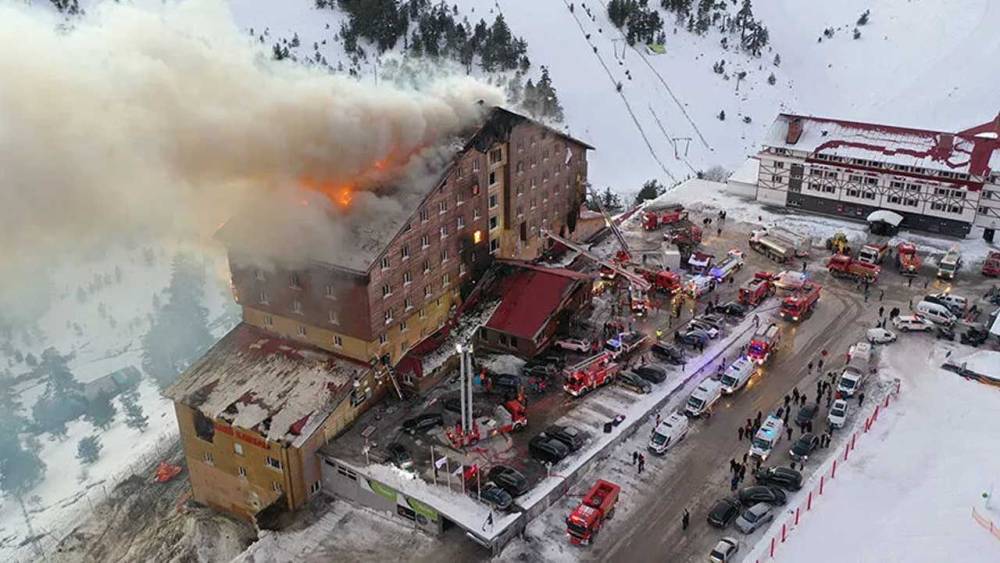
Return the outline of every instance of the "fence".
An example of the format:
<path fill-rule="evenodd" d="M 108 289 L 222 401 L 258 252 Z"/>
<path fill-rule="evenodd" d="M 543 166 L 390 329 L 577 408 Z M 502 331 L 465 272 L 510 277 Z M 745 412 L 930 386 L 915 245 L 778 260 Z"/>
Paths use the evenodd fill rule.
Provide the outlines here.
<path fill-rule="evenodd" d="M 1000 539 L 1000 526 L 996 525 L 992 520 L 978 513 L 974 506 L 972 509 L 972 517 L 979 525 L 991 533 L 995 538 Z"/>
<path fill-rule="evenodd" d="M 774 558 L 777 548 L 787 541 L 790 534 L 805 516 L 814 509 L 814 505 L 824 493 L 829 483 L 835 480 L 838 467 L 848 461 L 852 452 L 856 449 L 858 438 L 863 438 L 872 428 L 881 413 L 888 408 L 898 396 L 900 388 L 900 380 L 896 378 L 884 394 L 876 403 L 871 413 L 862 423 L 856 421 L 851 434 L 843 443 L 843 450 L 824 463 L 803 488 L 809 491 L 800 505 L 787 513 L 784 520 L 771 526 L 768 531 L 743 561 L 760 563 Z"/>
<path fill-rule="evenodd" d="M 179 451 L 178 435 L 176 431 L 167 431 L 154 438 L 142 437 L 148 443 L 156 443 L 153 447 L 140 454 L 131 462 L 107 477 L 94 483 L 82 485 L 88 487 L 85 491 L 53 502 L 43 511 L 29 505 L 27 509 L 31 522 L 24 522 L 23 534 L 27 539 L 29 526 L 35 533 L 33 540 L 28 539 L 12 550 L 7 560 L 22 562 L 37 561 L 56 551 L 61 541 L 68 536 L 73 530 L 81 525 L 82 520 L 79 516 L 87 514 L 94 515 L 98 506 L 112 496 L 117 485 L 130 478 L 137 476 L 145 477 L 152 483 L 157 462 L 168 458 Z M 60 511 L 60 514 L 46 518 L 44 524 L 38 521 L 42 519 L 39 515 L 46 510 Z"/>

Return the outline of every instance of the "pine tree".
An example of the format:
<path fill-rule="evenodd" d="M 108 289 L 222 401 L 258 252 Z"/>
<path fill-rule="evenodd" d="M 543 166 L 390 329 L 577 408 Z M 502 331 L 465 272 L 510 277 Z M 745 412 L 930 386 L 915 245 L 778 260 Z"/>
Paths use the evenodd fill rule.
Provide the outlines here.
<path fill-rule="evenodd" d="M 559 122 L 563 121 L 564 115 L 563 110 L 560 104 L 554 87 L 552 84 L 547 67 L 543 66 L 541 77 L 536 87 L 541 116 L 546 117 L 554 121 Z"/>
<path fill-rule="evenodd" d="M 774 85 L 776 82 L 776 78 L 775 76 L 772 72 L 767 79 L 769 85 Z"/>
<path fill-rule="evenodd" d="M 85 466 L 93 463 L 99 458 L 102 446 L 100 439 L 97 435 L 91 435 L 80 440 L 78 444 L 77 453 L 77 457 Z"/>
<path fill-rule="evenodd" d="M 112 402 L 112 395 L 105 393 L 101 393 L 87 404 L 87 412 L 84 418 L 96 427 L 106 431 L 109 428 L 114 420 L 117 410 Z"/>
<path fill-rule="evenodd" d="M 11 379 L 5 378 L 0 381 L 0 427 L 3 431 L 0 435 L 0 491 L 13 494 L 22 493 L 30 489 L 44 477 L 45 465 L 36 453 L 40 449 L 33 447 L 24 447 L 19 437 L 28 425 L 28 421 L 19 414 L 21 406 L 14 391 L 8 383 Z"/>
<path fill-rule="evenodd" d="M 720 121 L 724 121 L 726 119 L 726 115 L 724 110 L 722 110 L 717 116 L 717 117 Z"/>
<path fill-rule="evenodd" d="M 870 14 L 870 10 L 866 9 L 861 15 L 857 21 L 857 26 L 863 26 L 867 24 L 869 20 Z"/>
<path fill-rule="evenodd" d="M 636 196 L 634 203 L 637 205 L 648 200 L 654 199 L 665 193 L 666 189 L 657 179 L 651 179 L 644 183 L 642 187 Z"/>
<path fill-rule="evenodd" d="M 124 393 L 121 397 L 122 405 L 126 415 L 125 424 L 131 428 L 137 429 L 143 433 L 148 427 L 148 416 L 144 415 L 143 409 L 138 403 L 138 394 L 134 389 Z"/>
<path fill-rule="evenodd" d="M 773 65 L 777 67 L 778 66 L 780 66 L 781 60 L 780 54 L 776 53 L 774 58 Z"/>

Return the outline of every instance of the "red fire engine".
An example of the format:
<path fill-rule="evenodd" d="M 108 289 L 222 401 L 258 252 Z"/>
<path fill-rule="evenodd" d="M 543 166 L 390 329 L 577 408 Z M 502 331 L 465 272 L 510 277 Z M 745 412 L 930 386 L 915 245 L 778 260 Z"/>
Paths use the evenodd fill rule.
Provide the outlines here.
<path fill-rule="evenodd" d="M 659 208 L 645 208 L 643 215 L 643 228 L 648 231 L 658 230 L 662 226 L 679 222 L 688 218 L 688 212 L 684 210 L 682 205 L 677 204 Z"/>
<path fill-rule="evenodd" d="M 587 545 L 591 544 L 606 520 L 613 518 L 620 491 L 620 485 L 599 479 L 583 498 L 581 504 L 566 518 L 567 530 L 571 543 Z"/>
<path fill-rule="evenodd" d="M 775 292 L 774 282 L 773 284 L 774 276 L 771 272 L 757 272 L 752 278 L 739 288 L 738 301 L 742 304 L 755 307 Z"/>
<path fill-rule="evenodd" d="M 783 300 L 780 309 L 780 315 L 784 320 L 798 321 L 802 319 L 813 310 L 820 296 L 821 288 L 818 284 L 808 282 Z"/>
<path fill-rule="evenodd" d="M 917 275 L 922 262 L 917 252 L 916 246 L 911 243 L 905 242 L 900 242 L 897 246 L 897 265 L 900 273 L 905 276 L 910 276 Z"/>
<path fill-rule="evenodd" d="M 620 366 L 613 361 L 612 352 L 602 352 L 579 363 L 565 368 L 564 372 L 564 390 L 574 397 L 578 397 L 590 391 L 608 383 L 614 379 L 620 370 Z"/>
<path fill-rule="evenodd" d="M 664 292 L 671 295 L 681 288 L 681 280 L 679 275 L 672 271 L 663 270 L 659 271 L 654 271 L 640 268 L 636 271 L 645 278 L 651 285 L 653 289 Z"/>
<path fill-rule="evenodd" d="M 751 339 L 748 347 L 747 356 L 754 362 L 760 365 L 765 363 L 780 343 L 781 333 L 780 327 L 773 323 L 758 330 Z"/>
<path fill-rule="evenodd" d="M 993 277 L 1000 276 L 1000 251 L 991 251 L 985 261 L 982 268 L 982 275 L 989 277 Z"/>
<path fill-rule="evenodd" d="M 831 257 L 827 263 L 828 271 L 835 277 L 845 277 L 853 279 L 864 279 L 873 283 L 877 282 L 880 271 L 880 266 L 862 262 L 845 255 L 838 254 Z"/>

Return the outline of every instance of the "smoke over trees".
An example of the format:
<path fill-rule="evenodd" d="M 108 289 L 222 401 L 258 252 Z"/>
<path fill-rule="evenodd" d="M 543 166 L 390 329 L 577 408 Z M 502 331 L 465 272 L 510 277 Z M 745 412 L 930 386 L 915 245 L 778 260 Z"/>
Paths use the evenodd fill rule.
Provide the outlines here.
<path fill-rule="evenodd" d="M 21 406 L 9 385 L 10 377 L 0 378 L 0 426 L 3 430 L 0 434 L 0 490 L 6 493 L 22 493 L 30 489 L 44 477 L 45 465 L 37 456 L 38 447 L 26 447 L 21 438 L 28 425 L 28 421 L 19 414 Z"/>
<path fill-rule="evenodd" d="M 178 254 L 173 260 L 170 283 L 165 292 L 166 302 L 155 312 L 152 325 L 143 339 L 143 368 L 162 388 L 173 382 L 181 371 L 214 341 L 208 326 L 208 312 L 203 303 L 205 283 L 205 270 L 201 264 L 188 255 Z"/>
<path fill-rule="evenodd" d="M 0 248 L 20 250 L 0 263 L 5 290 L 0 297 L 0 312 L 11 318 L 54 259 L 82 253 L 130 235 L 193 242 L 207 241 L 218 226 L 249 204 L 273 198 L 298 200 L 304 176 L 330 182 L 349 182 L 381 162 L 404 162 L 414 153 L 462 131 L 480 120 L 487 106 L 503 103 L 503 91 L 469 77 L 430 78 L 417 89 L 365 84 L 321 70 L 272 60 L 269 46 L 249 38 L 236 27 L 225 3 L 180 1 L 159 5 L 97 4 L 65 28 L 59 15 L 9 2 L 0 6 L 0 66 L 4 82 L 0 105 L 0 168 L 5 174 L 0 197 Z M 43 111 L 39 111 L 39 91 L 47 92 Z M 323 214 L 308 219 L 330 221 Z"/>
<path fill-rule="evenodd" d="M 53 348 L 48 348 L 43 352 L 39 365 L 33 370 L 37 380 L 45 382 L 45 390 L 32 408 L 32 415 L 38 429 L 58 435 L 66 435 L 66 423 L 79 417 L 87 411 L 88 403 L 83 394 L 83 386 L 75 377 L 67 365 L 70 357 L 61 354 Z"/>

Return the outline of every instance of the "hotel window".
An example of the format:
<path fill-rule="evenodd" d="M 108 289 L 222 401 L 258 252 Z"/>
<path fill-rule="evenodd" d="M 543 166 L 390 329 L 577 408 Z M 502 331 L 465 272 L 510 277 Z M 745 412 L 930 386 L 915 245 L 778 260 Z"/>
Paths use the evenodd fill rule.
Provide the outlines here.
<path fill-rule="evenodd" d="M 382 288 L 383 299 L 391 295 L 392 293 L 392 289 L 390 284 L 384 284 Z"/>
<path fill-rule="evenodd" d="M 421 222 L 425 222 L 429 220 L 429 215 L 427 210 L 422 208 L 419 212 L 419 218 Z"/>
<path fill-rule="evenodd" d="M 535 168 L 537 165 L 537 158 L 533 156 L 530 160 L 530 166 L 531 168 Z"/>
<path fill-rule="evenodd" d="M 535 209 L 537 206 L 537 199 L 533 197 L 533 198 L 530 199 L 530 207 L 531 209 Z"/>
<path fill-rule="evenodd" d="M 409 298 L 405 298 L 404 301 L 404 309 L 406 310 L 410 310 L 413 308 L 413 304 Z"/>
<path fill-rule="evenodd" d="M 530 187 L 533 191 L 536 187 L 537 185 L 537 182 L 535 178 L 531 178 L 530 181 Z"/>
<path fill-rule="evenodd" d="M 402 332 L 407 330 L 407 324 L 405 321 L 401 321 L 399 324 L 399 330 Z"/>
<path fill-rule="evenodd" d="M 448 229 L 447 225 L 443 225 L 439 228 L 440 236 L 442 239 L 447 237 L 448 235 Z"/>
<path fill-rule="evenodd" d="M 932 210 L 937 211 L 944 211 L 946 207 L 945 204 L 941 203 L 932 203 L 931 208 Z"/>
<path fill-rule="evenodd" d="M 847 195 L 851 197 L 858 197 L 860 192 L 856 189 L 850 189 L 848 190 L 847 191 Z"/>
<path fill-rule="evenodd" d="M 289 286 L 294 289 L 301 289 L 302 287 L 300 278 L 298 273 L 290 273 L 289 276 Z"/>
<path fill-rule="evenodd" d="M 461 229 L 465 227 L 465 220 L 463 216 L 458 216 L 457 219 L 457 229 Z"/>
<path fill-rule="evenodd" d="M 473 209 L 473 219 L 477 219 L 481 218 L 481 210 L 477 207 Z"/>
<path fill-rule="evenodd" d="M 258 269 L 256 270 L 255 271 L 255 276 L 256 280 L 261 281 L 265 281 L 265 275 L 263 271 L 263 270 Z"/>
<path fill-rule="evenodd" d="M 234 451 L 236 454 L 241 456 L 245 455 L 244 450 L 242 444 L 238 443 L 239 442 L 235 442 L 233 443 Z"/>
<path fill-rule="evenodd" d="M 297 331 L 298 335 L 303 337 L 307 335 L 307 330 L 305 326 L 303 325 L 299 325 Z"/>
<path fill-rule="evenodd" d="M 522 174 L 524 171 L 524 165 L 523 161 L 519 161 L 516 165 L 516 170 L 517 174 Z"/>
<path fill-rule="evenodd" d="M 498 224 L 498 220 L 497 216 L 491 216 L 489 222 L 489 229 L 493 229 L 497 228 Z"/>
<path fill-rule="evenodd" d="M 542 177 L 542 181 L 543 183 L 547 183 L 549 180 L 549 173 L 547 172 L 543 172 Z"/>
<path fill-rule="evenodd" d="M 447 262 L 449 259 L 449 249 L 445 248 L 441 250 L 440 257 L 441 262 Z"/>
<path fill-rule="evenodd" d="M 325 297 L 331 299 L 336 300 L 336 296 L 333 284 L 328 284 L 325 286 L 324 293 Z"/>
<path fill-rule="evenodd" d="M 478 183 L 477 184 L 473 184 L 471 190 L 473 196 L 478 196 L 480 192 L 480 187 Z"/>
<path fill-rule="evenodd" d="M 318 480 L 316 481 L 310 485 L 310 494 L 316 495 L 314 494 L 318 493 L 321 489 L 321 482 L 322 481 Z"/>
<path fill-rule="evenodd" d="M 474 159 L 472 165 L 473 172 L 478 173 L 480 170 L 480 163 L 478 159 Z"/>
<path fill-rule="evenodd" d="M 517 151 L 518 153 L 523 152 L 524 148 L 523 141 L 518 141 L 516 145 Z"/>
<path fill-rule="evenodd" d="M 460 263 L 459 270 L 459 276 L 464 276 L 466 273 L 466 267 L 465 263 Z"/>
<path fill-rule="evenodd" d="M 492 193 L 489 197 L 489 208 L 492 209 L 498 206 L 498 199 L 496 195 Z"/>
<path fill-rule="evenodd" d="M 464 204 L 464 199 L 462 190 L 456 190 L 456 196 L 455 194 L 456 202 L 456 206 L 460 206 Z"/>
<path fill-rule="evenodd" d="M 341 336 L 335 335 L 333 339 L 334 343 L 334 346 L 339 348 L 343 346 L 343 340 Z"/>
<path fill-rule="evenodd" d="M 543 161 L 547 161 L 549 159 L 550 153 L 548 149 L 547 149 L 543 151 Z"/>
<path fill-rule="evenodd" d="M 430 272 L 430 266 L 429 261 L 425 260 L 422 265 L 422 269 L 423 273 L 427 273 Z"/>
<path fill-rule="evenodd" d="M 273 322 L 273 317 L 270 315 L 265 315 L 264 318 L 264 324 L 267 326 L 273 326 L 274 320 Z"/>
<path fill-rule="evenodd" d="M 403 277 L 404 285 L 409 285 L 412 281 L 412 275 L 410 271 L 405 271 Z"/>
<path fill-rule="evenodd" d="M 489 156 L 491 164 L 495 164 L 502 161 L 502 150 L 498 148 L 490 151 Z"/>
<path fill-rule="evenodd" d="M 276 482 L 272 482 L 272 490 L 276 492 L 281 493 L 282 491 L 282 486 L 280 483 Z"/>
<path fill-rule="evenodd" d="M 212 453 L 210 452 L 205 452 L 203 456 L 203 461 L 207 464 L 211 465 L 214 464 L 214 458 Z"/>
<path fill-rule="evenodd" d="M 247 472 L 246 468 L 242 466 L 238 466 L 238 474 L 241 478 L 245 478 L 247 476 Z"/>
<path fill-rule="evenodd" d="M 447 201 L 440 201 L 438 204 L 439 210 L 439 214 L 445 214 L 448 208 L 447 204 Z"/>
<path fill-rule="evenodd" d="M 823 191 L 827 193 L 835 193 L 835 191 L 836 191 L 834 186 L 823 186 Z"/>
<path fill-rule="evenodd" d="M 785 165 L 786 164 L 782 161 L 775 161 L 774 166 L 779 169 L 783 169 Z"/>
<path fill-rule="evenodd" d="M 426 235 L 422 235 L 420 241 L 421 239 L 421 247 L 426 249 L 429 245 L 429 237 Z"/>
<path fill-rule="evenodd" d="M 390 323 L 393 319 L 393 312 L 391 308 L 388 308 L 384 313 L 384 320 L 386 324 Z"/>
<path fill-rule="evenodd" d="M 271 468 L 279 471 L 283 468 L 280 460 L 274 458 L 267 455 L 266 460 L 266 465 Z"/>
<path fill-rule="evenodd" d="M 488 179 L 488 183 L 491 187 L 497 183 L 497 176 L 495 171 L 490 171 Z"/>
<path fill-rule="evenodd" d="M 905 205 L 915 207 L 919 206 L 918 205 L 918 200 L 916 199 L 906 199 L 905 201 Z"/>
<path fill-rule="evenodd" d="M 302 314 L 303 310 L 301 302 L 297 300 L 293 300 L 292 303 L 292 307 L 291 307 L 293 312 L 298 314 Z"/>
<path fill-rule="evenodd" d="M 823 173 L 823 171 L 819 169 L 815 168 L 814 168 L 810 170 L 810 175 L 814 176 L 818 176 L 822 177 Z"/>
<path fill-rule="evenodd" d="M 328 313 L 328 320 L 331 324 L 335 325 L 339 325 L 339 318 L 337 312 L 331 309 Z"/>
<path fill-rule="evenodd" d="M 380 336 L 379 334 L 379 341 L 380 345 L 383 345 L 387 343 L 387 337 L 385 334 L 381 334 Z"/>
<path fill-rule="evenodd" d="M 781 183 L 782 181 L 782 177 L 778 175 L 772 175 L 771 177 L 771 181 L 775 183 Z"/>
<path fill-rule="evenodd" d="M 457 166 L 457 177 L 461 179 L 464 175 L 464 167 L 462 166 Z"/>
<path fill-rule="evenodd" d="M 261 290 L 259 296 L 259 301 L 260 303 L 265 305 L 269 304 L 268 293 L 267 295 L 266 291 Z"/>
<path fill-rule="evenodd" d="M 429 297 L 431 294 L 431 289 L 429 285 L 424 287 L 424 291 L 423 292 L 425 299 Z"/>
<path fill-rule="evenodd" d="M 401 258 L 404 260 L 408 259 L 410 255 L 408 245 L 403 245 L 401 248 Z"/>
<path fill-rule="evenodd" d="M 875 193 L 872 191 L 866 191 L 864 192 L 863 193 L 863 198 L 871 200 L 875 200 Z"/>
<path fill-rule="evenodd" d="M 899 189 L 903 189 L 905 185 L 903 182 L 897 181 L 891 181 L 890 183 L 890 187 L 892 188 Z"/>
<path fill-rule="evenodd" d="M 449 273 L 445 273 L 442 279 L 442 283 L 443 289 L 447 289 L 449 284 L 450 284 L 450 275 Z"/>
<path fill-rule="evenodd" d="M 901 202 L 901 198 L 898 196 L 893 195 L 895 196 L 891 196 L 888 198 L 888 202 L 894 204 L 898 204 Z"/>
<path fill-rule="evenodd" d="M 491 254 L 496 252 L 499 248 L 499 240 L 497 239 L 492 239 L 490 242 L 490 252 Z"/>
<path fill-rule="evenodd" d="M 870 185 L 876 185 L 878 182 L 877 178 L 871 177 L 866 177 L 865 180 L 865 184 Z"/>
<path fill-rule="evenodd" d="M 948 207 L 948 211 L 951 213 L 956 214 L 961 214 L 962 212 L 962 207 L 960 206 L 954 206 L 954 205 Z"/>
<path fill-rule="evenodd" d="M 860 183 L 862 182 L 862 176 L 858 175 L 851 175 L 850 174 L 849 179 L 851 182 Z"/>
<path fill-rule="evenodd" d="M 385 270 L 390 268 L 390 261 L 388 257 L 383 257 L 381 260 L 381 269 Z"/>
<path fill-rule="evenodd" d="M 425 318 L 426 318 L 426 313 L 425 309 L 422 308 L 419 312 L 418 315 L 418 317 L 422 319 Z"/>

